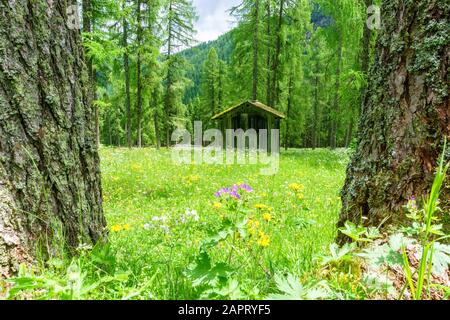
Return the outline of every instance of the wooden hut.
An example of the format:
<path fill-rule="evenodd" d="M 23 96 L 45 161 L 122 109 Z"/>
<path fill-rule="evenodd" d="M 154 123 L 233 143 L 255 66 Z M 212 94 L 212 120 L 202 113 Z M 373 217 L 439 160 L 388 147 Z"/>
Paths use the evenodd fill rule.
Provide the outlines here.
<path fill-rule="evenodd" d="M 280 121 L 286 118 L 283 113 L 268 106 L 258 101 L 246 101 L 225 110 L 211 118 L 217 122 L 217 128 L 222 131 L 223 136 L 225 137 L 227 128 L 235 130 L 240 129 L 246 131 L 250 129 L 254 129 L 258 132 L 263 129 L 266 129 L 270 138 L 271 129 L 280 129 Z"/>

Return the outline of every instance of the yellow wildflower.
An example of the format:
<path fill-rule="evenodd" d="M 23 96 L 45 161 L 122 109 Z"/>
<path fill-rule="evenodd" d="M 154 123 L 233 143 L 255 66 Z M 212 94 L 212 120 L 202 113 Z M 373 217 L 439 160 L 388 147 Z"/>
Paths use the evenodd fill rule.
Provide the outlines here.
<path fill-rule="evenodd" d="M 124 226 L 123 224 L 123 230 L 128 231 L 130 228 L 129 224 L 125 224 Z"/>
<path fill-rule="evenodd" d="M 120 232 L 122 229 L 123 228 L 119 225 L 115 225 L 111 227 L 111 230 L 114 232 Z"/>
<path fill-rule="evenodd" d="M 143 168 L 138 164 L 134 164 L 131 166 L 132 170 L 137 171 L 141 170 Z"/>
<path fill-rule="evenodd" d="M 259 228 L 260 224 L 260 222 L 259 221 L 250 219 L 247 223 L 248 227 L 248 231 L 251 236 L 256 236 L 258 228 Z"/>
<path fill-rule="evenodd" d="M 267 212 L 263 214 L 263 219 L 268 222 L 271 222 L 273 219 L 272 215 L 269 213 Z"/>
<path fill-rule="evenodd" d="M 200 177 L 197 175 L 192 175 L 185 178 L 190 182 L 196 182 L 200 180 Z"/>
<path fill-rule="evenodd" d="M 304 189 L 304 185 L 296 183 L 292 183 L 287 187 L 292 190 L 297 192 L 305 190 Z"/>
<path fill-rule="evenodd" d="M 214 202 L 213 207 L 216 209 L 220 209 L 222 206 L 222 204 L 218 202 Z"/>
<path fill-rule="evenodd" d="M 262 209 L 260 210 L 264 209 L 266 209 L 269 207 L 267 205 L 261 204 L 256 204 L 255 207 L 257 209 Z"/>
<path fill-rule="evenodd" d="M 297 196 L 298 199 L 300 200 L 304 200 L 304 195 L 302 193 L 298 193 Z"/>
<path fill-rule="evenodd" d="M 268 247 L 270 244 L 270 239 L 268 235 L 263 232 L 260 232 L 259 237 L 257 241 L 257 245 L 258 245 L 262 247 Z"/>

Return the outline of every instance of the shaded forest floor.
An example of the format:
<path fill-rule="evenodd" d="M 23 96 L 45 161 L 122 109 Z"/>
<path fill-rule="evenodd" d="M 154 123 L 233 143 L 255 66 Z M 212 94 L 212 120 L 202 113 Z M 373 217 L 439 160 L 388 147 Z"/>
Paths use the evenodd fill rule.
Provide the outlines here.
<path fill-rule="evenodd" d="M 105 212 L 111 232 L 110 240 L 117 259 L 118 269 L 131 271 L 136 284 L 151 280 L 152 295 L 160 299 L 192 299 L 212 293 L 205 289 L 226 278 L 233 278 L 233 286 L 238 286 L 243 296 L 250 298 L 264 297 L 274 288 L 273 274 L 287 272 L 299 275 L 305 275 L 314 269 L 314 257 L 324 253 L 333 242 L 337 231 L 335 226 L 340 208 L 339 192 L 343 184 L 348 157 L 346 151 L 310 150 L 292 150 L 282 153 L 279 172 L 273 176 L 260 175 L 261 165 L 232 166 L 197 165 L 177 165 L 172 162 L 170 152 L 145 149 L 136 150 L 104 148 L 101 152 Z M 227 266 L 217 276 L 210 274 L 204 276 L 212 278 L 211 283 L 204 283 L 199 275 L 186 274 L 188 269 L 196 269 L 194 259 L 202 250 L 202 244 L 221 230 L 228 213 L 227 204 L 219 201 L 214 195 L 220 188 L 243 184 L 248 184 L 255 191 L 246 195 L 243 215 L 249 218 L 244 229 L 248 237 L 230 241 L 221 241 L 207 252 L 211 265 Z"/>

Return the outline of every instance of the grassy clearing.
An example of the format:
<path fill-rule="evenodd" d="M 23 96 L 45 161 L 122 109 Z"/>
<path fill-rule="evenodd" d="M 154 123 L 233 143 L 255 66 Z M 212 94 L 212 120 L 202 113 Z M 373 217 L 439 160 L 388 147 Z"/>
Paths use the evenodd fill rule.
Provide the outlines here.
<path fill-rule="evenodd" d="M 230 211 L 227 203 L 220 203 L 213 193 L 221 188 L 243 183 L 250 185 L 255 191 L 245 195 L 245 215 L 259 226 L 257 231 L 247 228 L 248 233 L 255 233 L 253 239 L 237 239 L 222 241 L 208 252 L 211 263 L 226 263 L 226 273 L 233 281 L 230 286 L 239 284 L 241 295 L 250 298 L 261 298 L 275 289 L 274 274 L 289 273 L 305 278 L 315 272 L 313 258 L 325 252 L 334 239 L 337 231 L 335 226 L 340 208 L 339 191 L 343 184 L 348 156 L 344 151 L 312 150 L 294 150 L 282 153 L 279 173 L 270 177 L 259 174 L 260 166 L 247 166 L 177 165 L 172 163 L 169 152 L 150 149 L 133 150 L 104 148 L 101 153 L 105 212 L 110 230 L 111 251 L 115 254 L 115 271 L 130 272 L 126 286 L 140 289 L 137 295 L 149 295 L 159 299 L 193 299 L 201 297 L 206 291 L 201 285 L 193 286 L 192 281 L 185 273 L 198 255 L 201 244 L 219 230 Z M 187 209 L 196 211 L 199 218 L 184 216 Z M 261 240 L 261 231 L 265 235 Z"/>
<path fill-rule="evenodd" d="M 436 176 L 435 185 L 427 199 L 411 198 L 405 207 L 405 213 L 413 222 L 395 228 L 387 235 L 372 227 L 361 226 L 348 222 L 339 230 L 353 241 L 341 247 L 334 243 L 340 203 L 339 192 L 344 180 L 348 154 L 342 150 L 293 150 L 282 153 L 279 173 L 270 177 L 259 174 L 261 166 L 174 165 L 167 150 L 103 148 L 101 152 L 105 214 L 108 220 L 109 242 L 94 246 L 80 245 L 76 257 L 65 254 L 65 245 L 44 255 L 31 267 L 22 266 L 18 276 L 0 283 L 0 294 L 12 299 L 289 299 L 448 299 L 450 295 L 450 245 L 440 221 L 447 214 L 439 208 L 438 196 L 447 168 L 442 161 Z"/>

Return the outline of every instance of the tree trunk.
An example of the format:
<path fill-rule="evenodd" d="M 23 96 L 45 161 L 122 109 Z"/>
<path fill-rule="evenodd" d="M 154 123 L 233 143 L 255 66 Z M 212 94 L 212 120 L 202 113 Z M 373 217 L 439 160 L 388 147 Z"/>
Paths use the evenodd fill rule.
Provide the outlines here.
<path fill-rule="evenodd" d="M 83 28 L 83 32 L 86 33 L 91 33 L 92 31 L 92 5 L 91 0 L 83 0 L 82 3 L 82 10 L 83 14 L 82 16 Z M 89 76 L 92 81 L 93 69 L 93 62 L 91 58 L 88 58 L 86 62 L 87 67 Z"/>
<path fill-rule="evenodd" d="M 321 117 L 319 95 L 319 86 L 321 85 L 319 77 L 320 70 L 320 60 L 318 56 L 318 48 L 316 45 L 315 49 L 314 64 L 315 69 L 314 70 L 314 76 L 315 80 L 314 89 L 314 98 L 313 111 L 314 115 L 312 141 L 312 149 L 319 147 L 319 143 L 318 141 L 320 134 L 320 125 Z"/>
<path fill-rule="evenodd" d="M 143 102 L 142 93 L 141 65 L 141 54 L 140 49 L 141 51 L 142 37 L 142 30 L 141 7 L 141 1 L 137 0 L 137 45 L 138 43 L 137 52 L 137 140 L 137 144 L 140 149 L 142 146 L 142 124 L 143 112 L 142 107 Z"/>
<path fill-rule="evenodd" d="M 159 150 L 161 146 L 161 142 L 159 125 L 158 112 L 158 105 L 159 101 L 158 94 L 158 90 L 156 86 L 153 91 L 152 100 L 151 100 L 153 105 L 154 111 L 154 126 L 156 142 L 156 149 Z"/>
<path fill-rule="evenodd" d="M 123 39 L 122 39 L 124 50 L 124 56 L 123 54 L 124 62 L 125 84 L 125 100 L 126 107 L 125 105 L 126 111 L 126 133 L 127 145 L 130 149 L 132 146 L 132 132 L 131 125 L 132 127 L 131 120 L 131 105 L 130 82 L 129 60 L 128 47 L 128 22 L 124 16 L 123 21 Z M 123 9 L 124 9 L 125 3 Z"/>
<path fill-rule="evenodd" d="M 223 110 L 223 104 L 224 84 L 224 76 L 225 68 L 224 64 L 222 60 L 219 60 L 219 65 L 218 90 L 218 103 L 216 112 L 221 112 L 219 111 Z"/>
<path fill-rule="evenodd" d="M 361 63 L 361 71 L 367 79 L 369 69 L 370 59 L 371 45 L 370 47 L 372 33 L 367 24 L 365 22 L 364 27 L 362 46 Z M 363 86 L 361 89 L 361 111 L 364 107 L 364 97 L 366 93 L 367 86 Z M 365 9 L 369 8 L 372 4 L 372 0 L 365 0 Z"/>
<path fill-rule="evenodd" d="M 266 35 L 269 39 L 269 45 L 267 45 L 267 61 L 266 59 L 267 66 L 267 70 L 266 91 L 266 97 L 268 107 L 273 105 L 271 95 L 271 73 L 272 71 L 270 67 L 271 63 L 271 58 L 272 52 L 270 43 L 271 41 L 271 20 L 272 16 L 271 7 L 271 1 L 267 1 L 267 31 L 267 35 Z"/>
<path fill-rule="evenodd" d="M 95 242 L 101 238 L 106 223 L 102 211 L 102 201 L 98 152 L 96 144 L 95 111 L 92 106 L 87 69 L 83 59 L 83 48 L 79 30 L 70 30 L 66 11 L 70 1 L 61 0 L 53 3 L 42 0 L 0 1 L 0 277 L 10 275 L 16 271 L 19 263 L 32 261 L 38 242 L 46 243 L 49 255 L 57 248 L 50 246 L 55 242 L 73 249 L 82 243 Z M 57 241 L 50 241 L 54 237 L 58 237 Z"/>
<path fill-rule="evenodd" d="M 260 5 L 260 0 L 255 0 L 254 25 L 254 35 L 253 44 L 253 80 L 252 97 L 253 101 L 256 101 L 258 97 L 258 83 L 259 79 L 258 78 L 259 72 L 258 68 L 259 62 L 258 64 L 259 48 L 259 33 Z"/>
<path fill-rule="evenodd" d="M 342 57 L 343 43 L 343 39 L 342 30 L 338 30 L 338 39 L 337 62 L 336 78 L 335 87 L 335 94 L 334 98 L 332 115 L 331 124 L 331 128 L 330 145 L 331 149 L 335 149 L 337 146 L 337 133 L 339 125 L 340 109 L 340 89 Z"/>
<path fill-rule="evenodd" d="M 279 101 L 279 71 L 280 60 L 282 41 L 282 35 L 283 19 L 285 0 L 281 0 L 280 3 L 278 19 L 278 24 L 276 33 L 277 33 L 276 45 L 275 54 L 273 60 L 273 78 L 271 94 L 273 107 L 277 105 Z"/>
<path fill-rule="evenodd" d="M 345 144 L 345 148 L 349 148 L 350 145 L 353 137 L 353 128 L 354 124 L 353 119 L 352 117 L 349 121 L 348 126 L 346 131 Z"/>
<path fill-rule="evenodd" d="M 172 127 L 172 107 L 172 99 L 173 81 L 172 68 L 173 68 L 171 59 L 172 57 L 172 51 L 173 29 L 173 22 L 174 16 L 173 9 L 172 5 L 174 4 L 170 0 L 169 7 L 169 11 L 168 34 L 167 49 L 168 47 L 167 58 L 168 63 L 167 66 L 166 93 L 165 100 L 165 109 L 164 107 L 165 115 L 164 123 L 165 127 L 166 146 L 170 148 L 170 142 Z"/>
<path fill-rule="evenodd" d="M 92 0 L 82 0 L 82 10 L 83 14 L 82 16 L 83 28 L 83 32 L 87 34 L 91 34 L 93 29 L 93 15 Z M 96 101 L 96 77 L 92 58 L 87 58 L 86 64 L 87 66 L 89 76 L 92 100 Z M 96 135 L 97 133 L 96 141 L 97 145 L 100 145 L 100 138 L 99 115 L 99 110 L 98 106 L 94 106 L 95 108 L 95 115 Z"/>
<path fill-rule="evenodd" d="M 288 89 L 287 109 L 286 118 L 286 124 L 285 143 L 285 150 L 287 150 L 289 145 L 289 124 L 290 116 L 292 105 L 292 100 L 293 80 L 294 76 L 293 74 L 293 70 L 292 68 L 289 80 Z"/>
<path fill-rule="evenodd" d="M 380 31 L 376 52 L 376 61 L 370 72 L 368 91 L 365 100 L 359 131 L 359 143 L 358 148 L 348 168 L 347 179 L 342 194 L 343 207 L 338 225 L 342 226 L 347 219 L 359 223 L 361 216 L 367 217 L 367 224 L 376 225 L 387 220 L 393 224 L 404 219 L 402 207 L 410 196 L 421 196 L 427 194 L 432 183 L 437 159 L 442 149 L 444 137 L 449 136 L 450 130 L 450 115 L 448 73 L 450 50 L 450 39 L 448 29 L 450 10 L 446 1 L 423 0 L 411 2 L 385 0 L 381 11 L 384 30 Z M 450 194 L 447 186 L 442 197 L 443 205 L 448 205 Z"/>

